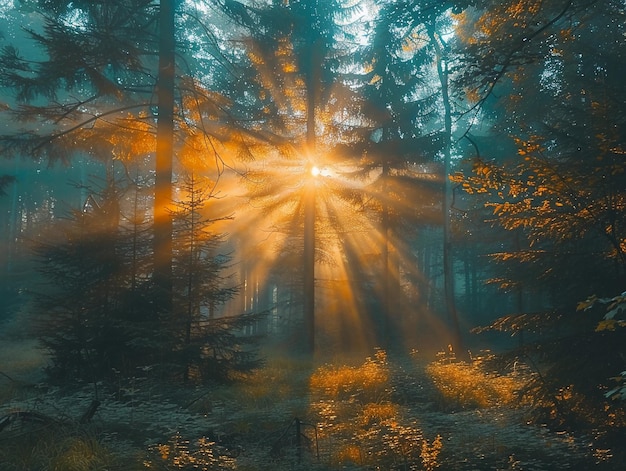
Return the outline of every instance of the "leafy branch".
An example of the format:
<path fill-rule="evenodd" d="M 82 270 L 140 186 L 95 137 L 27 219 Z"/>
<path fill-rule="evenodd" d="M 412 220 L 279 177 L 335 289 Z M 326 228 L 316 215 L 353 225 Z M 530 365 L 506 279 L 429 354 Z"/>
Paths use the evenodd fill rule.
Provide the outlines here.
<path fill-rule="evenodd" d="M 606 306 L 606 312 L 601 320 L 596 327 L 596 331 L 608 330 L 613 331 L 618 327 L 626 327 L 626 320 L 617 318 L 616 317 L 623 313 L 626 313 L 626 290 L 619 295 L 611 298 L 599 298 L 595 295 L 591 296 L 587 300 L 579 302 L 577 306 L 577 311 L 587 311 L 596 305 L 601 304 Z"/>

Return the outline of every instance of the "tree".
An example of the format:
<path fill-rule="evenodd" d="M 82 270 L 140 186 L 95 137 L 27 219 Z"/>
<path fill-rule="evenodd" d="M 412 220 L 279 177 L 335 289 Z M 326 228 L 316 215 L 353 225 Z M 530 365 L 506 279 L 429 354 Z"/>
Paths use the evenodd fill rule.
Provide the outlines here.
<path fill-rule="evenodd" d="M 146 242 L 146 232 L 138 232 L 137 227 L 130 231 L 122 230 L 121 187 L 111 173 L 100 194 L 92 194 L 83 208 L 74 209 L 69 218 L 57 222 L 55 231 L 47 232 L 45 238 L 38 239 L 35 251 L 43 277 L 43 285 L 35 293 L 35 323 L 43 345 L 51 353 L 52 365 L 49 373 L 54 379 L 77 380 L 95 380 L 112 377 L 115 371 L 129 376 L 135 373 L 135 367 L 152 363 L 157 345 L 153 334 L 151 314 L 153 308 L 149 279 L 146 275 L 141 248 Z"/>
<path fill-rule="evenodd" d="M 521 356 L 533 365 L 537 374 L 525 392 L 535 399 L 538 420 L 549 420 L 580 429 L 602 429 L 603 440 L 612 440 L 624 430 L 615 427 L 611 415 L 617 412 L 602 393 L 609 377 L 623 367 L 624 329 L 598 329 L 604 312 L 575 312 L 577 304 L 590 295 L 614 296 L 624 285 L 623 242 L 624 163 L 623 158 L 625 94 L 619 83 L 623 72 L 624 40 L 623 5 L 613 2 L 587 4 L 576 2 L 512 2 L 487 5 L 471 18 L 481 33 L 461 35 L 468 48 L 467 61 L 481 54 L 486 60 L 458 77 L 461 83 L 495 133 L 510 138 L 503 152 L 487 147 L 473 160 L 470 175 L 456 180 L 490 210 L 487 222 L 510 234 L 509 242 L 491 256 L 499 264 L 492 268 L 495 279 L 504 288 L 515 286 L 525 291 L 518 311 L 495 320 L 488 328 L 510 332 L 532 331 L 533 335 L 509 355 Z M 461 31 L 466 29 L 470 17 L 461 17 Z"/>
<path fill-rule="evenodd" d="M 92 193 L 84 207 L 73 211 L 70 218 L 58 223 L 54 238 L 48 233 L 38 243 L 36 251 L 45 283 L 36 294 L 36 322 L 42 343 L 50 351 L 52 362 L 50 374 L 53 379 L 98 381 L 141 374 L 138 369 L 156 371 L 163 377 L 195 381 L 226 380 L 235 372 L 245 372 L 260 364 L 254 349 L 255 337 L 243 337 L 239 334 L 245 326 L 258 320 L 258 315 L 225 317 L 218 315 L 218 308 L 236 292 L 223 275 L 229 260 L 228 255 L 221 253 L 222 237 L 207 230 L 211 223 L 202 214 L 206 201 L 205 188 L 192 178 L 180 187 L 186 195 L 178 204 L 174 215 L 173 314 L 154 320 L 158 289 L 152 277 L 152 258 L 150 249 L 153 235 L 142 216 L 146 210 L 137 203 L 137 192 L 133 184 L 125 188 L 111 176 L 100 194 Z"/>
<path fill-rule="evenodd" d="M 181 67 L 176 67 L 177 59 L 183 56 L 189 73 L 204 77 L 201 69 L 192 67 L 193 57 L 183 55 L 186 43 L 176 34 L 177 16 L 174 2 L 165 0 L 159 4 L 146 0 L 115 0 L 102 4 L 60 1 L 38 2 L 32 16 L 38 20 L 28 31 L 29 57 L 24 57 L 12 44 L 3 48 L 0 82 L 16 96 L 4 111 L 19 123 L 0 138 L 5 155 L 24 155 L 69 163 L 72 156 L 87 155 L 107 162 L 111 157 L 128 162 L 155 158 L 155 191 L 154 208 L 155 278 L 161 287 L 164 312 L 171 309 L 171 223 L 167 208 L 172 202 L 172 176 L 176 165 L 198 165 L 198 159 L 188 158 L 193 153 L 204 152 L 208 156 L 216 156 L 216 140 L 235 146 L 241 137 L 225 130 L 224 100 L 216 93 L 211 93 L 195 77 L 184 74 Z M 209 166 L 204 162 L 201 167 L 206 170 Z"/>
<path fill-rule="evenodd" d="M 174 94 L 175 90 L 176 68 L 175 52 L 176 48 L 175 33 L 175 0 L 160 0 L 158 21 L 159 27 L 158 55 L 159 59 L 157 81 L 157 119 L 155 163 L 154 233 L 155 280 L 163 302 L 163 311 L 167 314 L 171 311 L 173 299 L 172 286 L 172 222 L 168 208 L 172 201 L 172 179 L 174 155 L 174 119 L 175 105 Z"/>
<path fill-rule="evenodd" d="M 403 271 L 411 271 L 408 251 L 400 248 L 407 245 L 402 243 L 420 225 L 437 224 L 441 217 L 436 212 L 438 184 L 432 173 L 432 165 L 442 144 L 441 135 L 429 129 L 429 123 L 435 115 L 436 96 L 431 93 L 428 84 L 428 66 L 431 61 L 430 52 L 415 41 L 415 28 L 408 20 L 410 7 L 393 1 L 382 4 L 375 18 L 375 26 L 370 44 L 358 56 L 365 65 L 361 67 L 356 87 L 360 94 L 358 119 L 354 119 L 352 142 L 344 145 L 344 152 L 353 159 L 353 176 L 365 182 L 363 200 L 375 226 L 381 235 L 380 253 L 382 262 L 377 277 L 380 281 L 375 288 L 381 303 L 378 325 L 382 345 L 399 344 L 393 329 L 400 329 L 402 308 L 401 271 L 400 260 L 404 261 Z M 430 165 L 430 170 L 421 169 Z"/>
<path fill-rule="evenodd" d="M 462 352 L 461 332 L 456 312 L 454 282 L 455 276 L 452 236 L 454 217 L 452 189 L 449 178 L 452 172 L 452 158 L 454 150 L 453 119 L 458 111 L 450 91 L 449 78 L 454 62 L 454 55 L 449 45 L 442 38 L 452 32 L 451 12 L 459 12 L 468 7 L 466 2 L 443 2 L 425 5 L 402 2 L 387 2 L 380 8 L 372 41 L 364 57 L 367 73 L 361 87 L 364 97 L 363 118 L 366 123 L 364 138 L 358 139 L 355 148 L 358 152 L 366 151 L 366 163 L 363 168 L 366 174 L 380 168 L 381 176 L 372 188 L 376 188 L 372 201 L 379 205 L 381 224 L 389 244 L 391 231 L 397 232 L 403 226 L 415 229 L 416 225 L 443 225 L 443 285 L 445 309 L 451 322 L 452 341 L 457 351 Z M 439 181 L 433 180 L 433 168 L 440 163 Z M 401 201 L 421 201 L 405 208 Z M 405 235 L 395 234 L 396 240 L 407 239 Z M 382 298 L 397 299 L 394 294 L 386 294 Z M 392 267 L 387 267 L 386 273 L 399 272 Z M 420 175 L 419 166 L 430 169 Z M 389 280 L 391 276 L 385 275 L 382 279 Z M 387 317 L 392 308 L 387 306 Z M 383 247 L 383 254 L 389 251 Z"/>
<path fill-rule="evenodd" d="M 306 340 L 299 342 L 311 354 L 315 349 L 315 263 L 320 259 L 321 251 L 316 249 L 320 236 L 318 232 L 323 213 L 318 191 L 311 175 L 311 169 L 317 165 L 322 166 L 339 126 L 334 120 L 350 94 L 337 77 L 343 52 L 341 43 L 337 39 L 342 30 L 336 23 L 337 18 L 349 15 L 339 2 L 314 2 L 297 1 L 286 4 L 282 2 L 269 2 L 262 8 L 248 8 L 237 2 L 224 2 L 231 13 L 250 32 L 240 40 L 249 58 L 249 68 L 244 68 L 233 86 L 223 88 L 237 91 L 233 101 L 242 107 L 237 115 L 247 120 L 247 127 L 264 141 L 265 147 L 255 149 L 260 163 L 246 172 L 247 181 L 258 184 L 252 192 L 253 204 L 263 204 L 267 214 L 273 212 L 275 216 L 285 210 L 275 227 L 289 231 L 289 241 L 301 240 L 301 244 L 287 244 L 301 252 L 300 287 L 302 294 L 302 335 Z M 273 169 L 269 171 L 258 169 L 264 167 Z M 324 137 L 319 136 L 324 129 Z"/>
<path fill-rule="evenodd" d="M 9 111 L 24 125 L 18 132 L 1 136 L 4 150 L 13 154 L 48 158 L 51 163 L 58 159 L 68 164 L 71 155 L 86 154 L 107 161 L 113 156 L 119 158 L 132 153 L 134 159 L 154 151 L 154 136 L 150 134 L 151 121 L 146 114 L 142 115 L 138 112 L 151 106 L 146 97 L 154 86 L 146 72 L 149 62 L 147 54 L 155 48 L 151 45 L 153 9 L 151 2 L 138 1 L 114 1 L 101 4 L 90 2 L 41 2 L 37 5 L 41 27 L 36 24 L 28 31 L 30 39 L 40 50 L 30 58 L 23 58 L 14 46 L 5 46 L 2 57 L 3 69 L 2 84 L 14 90 L 18 105 Z M 171 179 L 162 168 L 164 150 L 162 143 L 159 149 L 158 187 L 163 187 L 161 180 Z M 162 238 L 161 221 L 157 216 L 155 241 Z M 156 201 L 160 206 L 164 198 L 170 199 L 160 188 Z M 119 131 L 132 140 L 122 143 L 116 140 Z M 157 119 L 162 123 L 156 133 L 162 135 L 166 119 Z M 159 101 L 164 101 L 164 87 L 160 87 Z M 155 260 L 162 261 L 164 256 L 155 256 Z M 162 8 L 163 16 L 168 14 L 167 8 Z M 161 135 L 157 141 L 164 143 Z M 154 267 L 161 267 L 160 261 Z"/>
<path fill-rule="evenodd" d="M 624 95 L 616 82 L 622 71 L 621 61 L 616 60 L 622 47 L 611 39 L 621 35 L 621 27 L 607 28 L 606 46 L 602 54 L 580 53 L 580 45 L 594 42 L 586 36 L 605 24 L 613 24 L 608 19 L 620 14 L 621 9 L 607 4 L 606 9 L 573 10 L 568 21 L 549 23 L 554 30 L 549 39 L 551 47 L 539 42 L 540 49 L 534 60 L 512 72 L 511 79 L 503 75 L 501 86 L 513 92 L 504 96 L 492 114 L 496 130 L 510 130 L 512 143 L 517 147 L 517 155 L 510 155 L 501 161 L 478 159 L 474 165 L 474 175 L 466 183 L 466 188 L 474 193 L 478 191 L 490 196 L 486 203 L 492 210 L 495 222 L 508 231 L 519 231 L 528 242 L 527 246 L 513 258 L 544 267 L 536 278 L 546 287 L 553 286 L 565 302 L 571 306 L 573 296 L 580 293 L 579 281 L 564 284 L 563 274 L 575 272 L 573 267 L 584 265 L 594 281 L 591 286 L 584 282 L 589 294 L 597 288 L 615 291 L 624 281 L 624 250 L 621 245 L 624 235 L 620 233 L 624 182 L 621 155 L 624 123 L 622 113 L 612 108 L 624 102 Z M 576 35 L 569 29 L 572 21 L 577 21 Z M 549 266 L 561 268 L 549 271 Z"/>
<path fill-rule="evenodd" d="M 207 78 L 205 71 L 226 63 L 202 57 L 203 67 L 185 48 L 191 41 L 214 40 L 200 17 L 191 15 L 204 33 L 187 38 L 177 31 L 178 13 L 189 12 L 189 7 L 167 0 L 157 3 L 145 0 L 116 0 L 103 4 L 88 2 L 38 2 L 32 14 L 41 24 L 35 22 L 28 31 L 29 57 L 24 57 L 12 46 L 4 47 L 2 58 L 1 84 L 14 92 L 15 99 L 3 110 L 16 118 L 20 124 L 1 137 L 3 149 L 9 155 L 30 155 L 36 158 L 47 158 L 50 163 L 60 160 L 69 163 L 72 157 L 88 155 L 106 162 L 121 161 L 129 173 L 132 168 L 144 173 L 141 178 L 147 181 L 154 175 L 153 207 L 152 264 L 138 257 L 137 224 L 130 230 L 124 223 L 107 234 L 113 238 L 128 230 L 134 235 L 123 243 L 134 247 L 129 256 L 135 266 L 146 270 L 121 289 L 131 304 L 137 300 L 136 291 L 145 289 L 154 299 L 149 310 L 155 329 L 159 324 L 171 327 L 180 306 L 173 305 L 179 280 L 173 279 L 172 225 L 173 175 L 183 168 L 192 168 L 194 172 L 221 173 L 219 145 L 235 149 L 247 138 L 230 125 L 224 97 L 210 91 L 197 77 Z M 239 328 L 237 318 L 214 323 L 213 348 L 223 348 L 225 331 Z M 102 354 L 108 349 L 104 337 L 99 337 L 105 344 L 87 349 Z M 151 351 L 150 362 L 166 352 L 164 348 Z M 104 324 L 115 316 L 93 314 Z M 97 298 L 93 300 L 96 312 L 104 302 Z M 154 157 L 154 173 L 147 169 Z M 228 368 L 227 362 L 220 367 L 220 375 Z M 123 244 L 118 239 L 111 239 L 111 244 Z M 175 344 L 169 351 L 180 349 L 180 344 Z M 145 338 L 158 334 L 153 330 Z M 185 75 L 181 63 L 187 67 Z"/>
<path fill-rule="evenodd" d="M 163 343 L 171 345 L 167 362 L 177 365 L 185 382 L 197 377 L 205 379 L 226 379 L 235 371 L 246 371 L 259 364 L 254 352 L 250 347 L 256 339 L 238 335 L 246 326 L 258 321 L 259 315 L 250 313 L 229 318 L 218 315 L 218 309 L 235 295 L 237 291 L 231 280 L 225 279 L 223 274 L 230 262 L 230 254 L 220 253 L 224 246 L 223 237 L 210 231 L 211 226 L 218 221 L 207 219 L 204 213 L 214 197 L 211 193 L 214 184 L 189 174 L 179 188 L 185 195 L 177 204 L 173 215 L 174 229 L 173 236 L 174 248 L 173 281 L 175 315 L 167 321 L 164 330 Z"/>

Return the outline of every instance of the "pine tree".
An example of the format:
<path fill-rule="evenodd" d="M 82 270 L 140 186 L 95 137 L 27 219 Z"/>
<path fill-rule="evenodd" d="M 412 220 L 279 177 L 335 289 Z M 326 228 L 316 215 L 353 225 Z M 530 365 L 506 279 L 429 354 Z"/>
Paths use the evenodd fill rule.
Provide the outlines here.
<path fill-rule="evenodd" d="M 436 212 L 439 184 L 434 177 L 432 164 L 443 143 L 439 133 L 431 131 L 428 124 L 436 115 L 436 96 L 432 93 L 428 84 L 428 67 L 431 62 L 431 52 L 420 43 L 417 26 L 410 23 L 411 8 L 400 2 L 387 2 L 379 5 L 370 42 L 360 56 L 364 65 L 363 75 L 359 89 L 362 96 L 361 121 L 355 130 L 356 138 L 349 150 L 357 155 L 355 176 L 368 181 L 364 199 L 381 235 L 380 253 L 382 262 L 376 290 L 381 300 L 380 328 L 383 345 L 397 344 L 397 332 L 403 321 L 400 314 L 407 306 L 402 306 L 401 273 L 401 260 L 405 260 L 404 271 L 410 270 L 409 253 L 402 241 L 410 237 L 419 225 L 438 224 L 441 217 Z M 419 170 L 422 164 L 431 170 Z"/>
<path fill-rule="evenodd" d="M 121 231 L 120 186 L 110 177 L 100 195 L 92 194 L 84 207 L 74 210 L 67 219 L 57 222 L 56 227 L 39 240 L 35 250 L 45 285 L 35 292 L 35 321 L 42 344 L 50 353 L 52 362 L 51 377 L 56 379 L 77 380 L 96 380 L 111 377 L 116 371 L 126 375 L 133 375 L 135 367 L 144 365 L 153 361 L 154 340 L 151 313 L 154 308 L 150 300 L 152 292 L 146 273 L 141 273 L 135 261 L 143 256 L 138 250 L 142 244 L 137 243 L 137 234 Z"/>
<path fill-rule="evenodd" d="M 257 182 L 251 196 L 256 204 L 262 204 L 267 212 L 275 215 L 286 211 L 273 226 L 286 234 L 287 243 L 280 249 L 293 248 L 301 253 L 300 272 L 298 276 L 301 280 L 302 330 L 303 341 L 297 342 L 309 352 L 313 352 L 315 343 L 315 264 L 323 255 L 317 248 L 323 210 L 315 196 L 310 171 L 316 165 L 322 166 L 334 139 L 341 135 L 341 126 L 336 119 L 338 113 L 344 112 L 353 94 L 340 78 L 342 64 L 346 58 L 346 47 L 337 38 L 346 32 L 337 23 L 337 19 L 349 17 L 359 5 L 346 8 L 339 2 L 304 1 L 282 2 L 269 2 L 261 8 L 248 8 L 239 2 L 229 1 L 224 3 L 232 15 L 249 32 L 241 41 L 250 61 L 248 70 L 243 69 L 234 86 L 222 88 L 236 91 L 233 101 L 241 106 L 240 117 L 245 118 L 250 129 L 266 143 L 265 161 L 247 172 L 248 182 Z M 284 254 L 283 259 L 294 260 L 289 254 Z M 268 171 L 261 169 L 269 164 L 273 170 Z M 292 284 L 292 279 L 281 287 Z"/>
<path fill-rule="evenodd" d="M 177 204 L 173 214 L 174 228 L 174 262 L 173 266 L 174 280 L 173 286 L 175 311 L 163 330 L 168 333 L 164 341 L 171 345 L 172 354 L 168 361 L 174 363 L 181 371 L 181 375 L 186 382 L 194 378 L 211 379 L 226 379 L 237 371 L 246 371 L 258 364 L 252 347 L 255 338 L 241 336 L 244 327 L 258 321 L 259 314 L 249 314 L 230 317 L 219 315 L 219 307 L 234 297 L 237 291 L 230 278 L 225 278 L 224 271 L 229 268 L 230 255 L 219 251 L 224 250 L 223 237 L 211 231 L 211 226 L 219 221 L 208 219 L 205 215 L 214 196 L 211 192 L 215 185 L 190 173 L 178 190 L 185 194 Z"/>
<path fill-rule="evenodd" d="M 228 267 L 230 256 L 222 253 L 222 238 L 208 230 L 212 223 L 203 213 L 209 200 L 207 189 L 192 177 L 180 187 L 185 194 L 172 216 L 174 221 L 173 310 L 169 316 L 153 317 L 160 297 L 155 295 L 159 288 L 152 279 L 151 232 L 142 215 L 146 211 L 138 203 L 137 190 L 129 186 L 124 193 L 120 183 L 110 178 L 101 193 L 90 196 L 85 206 L 72 212 L 69 218 L 58 223 L 53 238 L 48 231 L 35 248 L 45 284 L 36 294 L 35 315 L 37 330 L 43 345 L 50 353 L 52 364 L 49 372 L 52 379 L 98 381 L 141 374 L 139 369 L 149 369 L 162 378 L 202 381 L 228 379 L 235 372 L 245 372 L 259 364 L 254 345 L 257 338 L 241 336 L 244 327 L 259 320 L 259 314 L 223 317 L 218 308 L 237 292 L 223 273 Z M 123 197 L 123 193 L 131 194 L 132 198 Z"/>
<path fill-rule="evenodd" d="M 577 296 L 586 296 L 580 289 L 617 291 L 624 282 L 625 265 L 620 204 L 624 186 L 621 154 L 624 120 L 618 104 L 624 102 L 624 92 L 618 84 L 624 65 L 619 59 L 623 45 L 614 39 L 620 36 L 622 28 L 611 20 L 621 11 L 612 4 L 601 9 L 569 8 L 567 12 L 547 6 L 535 12 L 542 27 L 532 26 L 527 20 L 528 11 L 517 11 L 508 21 L 515 22 L 520 29 L 508 42 L 504 41 L 506 26 L 501 24 L 478 48 L 501 43 L 503 52 L 514 47 L 516 59 L 523 51 L 515 49 L 516 37 L 532 37 L 532 43 L 524 45 L 524 61 L 518 57 L 508 72 L 500 74 L 497 91 L 507 92 L 496 103 L 486 108 L 495 134 L 509 133 L 511 154 L 503 155 L 493 152 L 473 162 L 473 175 L 464 183 L 471 193 L 481 192 L 481 198 L 491 211 L 495 223 L 519 237 L 519 250 L 506 250 L 495 256 L 512 276 L 502 276 L 502 283 L 515 282 L 516 275 L 522 275 L 526 288 L 550 296 L 555 306 L 574 306 Z M 505 14 L 507 7 L 500 5 L 484 12 L 478 21 L 494 24 L 494 18 Z M 598 54 L 586 48 L 596 40 L 591 37 L 599 29 L 603 30 L 606 47 Z M 588 278 L 579 276 L 576 266 L 585 266 Z M 578 22 L 577 35 L 572 37 L 571 22 Z"/>
<path fill-rule="evenodd" d="M 172 179 L 177 167 L 195 166 L 207 172 L 222 172 L 216 142 L 227 142 L 231 149 L 237 147 L 244 138 L 234 130 L 225 110 L 225 101 L 218 93 L 209 91 L 199 78 L 206 79 L 206 69 L 218 69 L 219 60 L 200 60 L 183 48 L 189 45 L 180 28 L 179 14 L 188 13 L 188 7 L 169 0 L 158 2 L 146 0 L 112 0 L 107 2 L 69 1 L 35 2 L 30 16 L 40 21 L 28 28 L 22 51 L 11 44 L 5 45 L 0 56 L 0 84 L 15 96 L 1 110 L 17 124 L 0 137 L 3 155 L 45 158 L 51 163 L 58 161 L 69 164 L 72 157 L 85 155 L 107 162 L 112 158 L 125 162 L 152 161 L 154 166 L 154 276 L 163 298 L 159 309 L 171 311 L 171 222 L 168 207 L 172 202 Z M 196 17 L 195 27 L 205 32 L 207 18 Z M 185 70 L 176 64 L 184 57 Z"/>
<path fill-rule="evenodd" d="M 509 136 L 507 147 L 483 146 L 466 178 L 457 180 L 487 210 L 486 222 L 509 237 L 490 255 L 496 263 L 489 267 L 494 282 L 504 289 L 517 290 L 518 304 L 491 323 L 489 328 L 516 334 L 531 332 L 509 355 L 527 359 L 539 373 L 525 391 L 534 401 L 538 420 L 558 421 L 562 426 L 602 429 L 607 438 L 624 432 L 613 423 L 611 406 L 602 393 L 603 384 L 623 366 L 624 329 L 608 330 L 602 328 L 600 311 L 577 312 L 576 304 L 591 307 L 582 300 L 593 294 L 613 296 L 611 292 L 621 291 L 624 284 L 623 205 L 624 197 L 624 90 L 622 86 L 624 43 L 624 8 L 619 3 L 529 2 L 487 2 L 471 16 L 460 17 L 460 37 L 470 66 L 457 79 L 500 141 Z M 484 36 L 472 33 L 478 28 Z"/>

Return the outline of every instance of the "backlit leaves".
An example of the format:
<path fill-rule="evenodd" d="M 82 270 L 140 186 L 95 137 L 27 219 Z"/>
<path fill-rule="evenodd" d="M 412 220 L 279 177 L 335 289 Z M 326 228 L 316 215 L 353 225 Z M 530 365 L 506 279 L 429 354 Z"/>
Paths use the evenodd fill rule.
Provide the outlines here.
<path fill-rule="evenodd" d="M 621 294 L 610 298 L 600 298 L 595 295 L 591 296 L 585 300 L 578 303 L 577 307 L 577 311 L 587 311 L 599 304 L 606 306 L 603 318 L 598 324 L 595 331 L 600 331 L 607 330 L 612 331 L 619 327 L 626 327 L 626 320 L 616 319 L 616 317 L 626 312 L 626 291 Z"/>
<path fill-rule="evenodd" d="M 613 157 L 597 160 L 595 164 L 585 160 L 558 159 L 549 156 L 548 142 L 538 136 L 532 136 L 526 140 L 516 139 L 519 156 L 523 158 L 499 165 L 492 161 L 476 160 L 473 165 L 472 175 L 464 178 L 457 174 L 452 180 L 459 182 L 468 194 L 488 194 L 485 206 L 491 209 L 498 224 L 508 230 L 525 228 L 531 243 L 544 239 L 562 241 L 572 238 L 580 238 L 592 233 L 610 238 L 617 236 L 615 218 L 621 219 L 626 205 L 626 194 L 617 191 L 617 186 L 626 167 L 626 163 Z M 611 242 L 615 251 L 622 251 L 621 246 L 617 239 Z M 604 145 L 602 139 L 597 146 Z M 604 164 L 608 160 L 608 168 Z"/>

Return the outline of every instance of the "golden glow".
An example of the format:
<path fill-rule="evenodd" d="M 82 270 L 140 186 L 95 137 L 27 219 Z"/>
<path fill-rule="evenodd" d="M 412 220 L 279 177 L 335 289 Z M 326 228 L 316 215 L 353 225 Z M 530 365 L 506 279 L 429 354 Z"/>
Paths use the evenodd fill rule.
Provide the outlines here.
<path fill-rule="evenodd" d="M 381 312 L 403 312 L 392 321 L 401 334 L 419 335 L 426 331 L 439 333 L 437 348 L 448 343 L 446 328 L 425 306 L 426 294 L 421 293 L 416 280 L 427 286 L 412 248 L 380 223 L 385 210 L 390 218 L 416 217 L 416 209 L 425 213 L 418 216 L 425 224 L 436 223 L 441 214 L 439 196 L 431 181 L 422 189 L 406 182 L 412 179 L 432 180 L 435 172 L 418 168 L 384 176 L 381 165 L 367 157 L 347 159 L 328 151 L 344 138 L 341 124 L 349 117 L 355 96 L 340 87 L 332 93 L 336 100 L 317 104 L 315 111 L 315 138 L 310 142 L 310 128 L 307 124 L 307 92 L 290 44 L 284 39 L 275 54 L 269 56 L 266 49 L 250 44 L 250 57 L 257 72 L 258 100 L 281 122 L 274 131 L 282 136 L 270 145 L 265 140 L 249 143 L 249 137 L 226 129 L 215 129 L 217 135 L 229 136 L 230 140 L 205 142 L 201 132 L 184 144 L 184 160 L 203 172 L 195 158 L 204 160 L 205 164 L 217 163 L 219 176 L 213 178 L 220 193 L 210 210 L 212 219 L 217 215 L 234 216 L 218 228 L 229 235 L 235 257 L 232 274 L 241 287 L 239 298 L 231 301 L 226 308 L 228 314 L 266 309 L 268 293 L 276 292 L 276 332 L 280 322 L 295 325 L 302 314 L 297 283 L 302 279 L 305 208 L 314 198 L 315 218 L 315 302 L 316 336 L 330 346 L 356 351 L 368 350 L 381 343 Z M 206 104 L 205 113 L 212 116 L 220 111 Z M 237 175 L 220 172 L 227 167 L 238 169 Z M 213 120 L 204 126 L 219 126 Z M 391 298 L 395 305 L 384 304 Z M 405 343 L 413 346 L 413 338 Z M 360 173 L 357 178 L 347 176 Z"/>
<path fill-rule="evenodd" d="M 452 362 L 445 359 L 427 365 L 426 372 L 441 395 L 448 402 L 462 408 L 471 408 L 476 407 L 483 408 L 506 404 L 512 404 L 519 400 L 517 393 L 526 381 L 513 373 L 505 376 L 488 375 L 475 363 L 469 363 L 456 361 Z"/>
<path fill-rule="evenodd" d="M 316 330 L 319 338 L 347 350 L 367 351 L 381 342 L 375 311 L 383 303 L 385 271 L 395 288 L 394 302 L 412 296 L 412 302 L 397 319 L 403 334 L 418 335 L 422 332 L 435 332 L 427 341 L 446 343 L 447 331 L 439 319 L 418 307 L 422 294 L 415 289 L 412 293 L 400 294 L 402 279 L 424 279 L 419 272 L 420 265 L 411 254 L 412 248 L 384 231 L 379 222 L 380 210 L 386 206 L 394 214 L 409 214 L 415 210 L 414 201 L 436 200 L 436 196 L 420 191 L 412 194 L 400 184 L 380 184 L 380 169 L 363 179 L 346 178 L 359 167 L 352 162 L 346 162 L 324 152 L 321 144 L 316 151 L 314 166 L 310 156 L 292 147 L 279 150 L 268 149 L 247 165 L 244 176 L 227 180 L 223 177 L 219 184 L 220 192 L 228 197 L 216 203 L 225 206 L 232 203 L 236 194 L 241 205 L 221 212 L 235 214 L 224 229 L 236 243 L 233 250 L 237 258 L 235 274 L 242 286 L 241 298 L 231 302 L 228 313 L 256 310 L 274 283 L 281 298 L 277 300 L 277 322 L 297 322 L 302 308 L 295 302 L 286 308 L 286 293 L 292 288 L 296 300 L 300 290 L 294 285 L 302 275 L 305 201 L 314 181 L 315 215 L 315 302 Z M 382 250 L 389 254 L 388 267 L 383 264 Z M 434 202 L 431 210 L 438 216 L 440 211 Z M 414 345 L 414 339 L 405 339 L 408 345 Z M 424 172 L 425 180 L 434 175 Z M 422 328 L 414 328 L 412 323 L 418 323 Z"/>
<path fill-rule="evenodd" d="M 311 407 L 319 419 L 317 432 L 321 443 L 333 443 L 332 458 L 335 463 L 344 466 L 374 469 L 391 469 L 392 465 L 401 461 L 421 464 L 420 469 L 431 471 L 440 466 L 439 454 L 443 447 L 442 437 L 438 435 L 429 440 L 422 430 L 418 422 L 403 416 L 403 408 L 395 402 L 389 393 L 391 389 L 391 373 L 385 352 L 378 349 L 374 357 L 368 357 L 361 366 L 324 366 L 317 369 L 309 379 L 313 399 Z M 355 408 L 354 397 L 358 397 L 358 404 Z"/>

